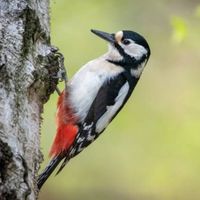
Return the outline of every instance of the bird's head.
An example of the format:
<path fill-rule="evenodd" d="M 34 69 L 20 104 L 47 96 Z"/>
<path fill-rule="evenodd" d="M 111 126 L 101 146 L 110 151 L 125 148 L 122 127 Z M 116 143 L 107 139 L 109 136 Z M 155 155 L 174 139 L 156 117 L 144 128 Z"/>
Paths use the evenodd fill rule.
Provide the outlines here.
<path fill-rule="evenodd" d="M 130 68 L 138 68 L 138 66 L 145 65 L 149 58 L 150 54 L 150 49 L 148 44 L 145 38 L 139 34 L 135 32 L 126 30 L 120 31 L 114 34 L 112 32 L 112 34 L 96 30 L 91 30 L 93 33 L 105 40 L 109 42 L 109 45 L 108 60 L 109 61 L 115 64 Z"/>

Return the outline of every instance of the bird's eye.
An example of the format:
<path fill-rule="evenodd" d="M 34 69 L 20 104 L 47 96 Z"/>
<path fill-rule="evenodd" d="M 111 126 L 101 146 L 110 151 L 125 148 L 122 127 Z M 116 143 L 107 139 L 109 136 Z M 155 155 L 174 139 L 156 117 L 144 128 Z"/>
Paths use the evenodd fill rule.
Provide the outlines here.
<path fill-rule="evenodd" d="M 123 44 L 128 45 L 130 44 L 130 41 L 128 39 L 124 39 L 122 42 Z"/>

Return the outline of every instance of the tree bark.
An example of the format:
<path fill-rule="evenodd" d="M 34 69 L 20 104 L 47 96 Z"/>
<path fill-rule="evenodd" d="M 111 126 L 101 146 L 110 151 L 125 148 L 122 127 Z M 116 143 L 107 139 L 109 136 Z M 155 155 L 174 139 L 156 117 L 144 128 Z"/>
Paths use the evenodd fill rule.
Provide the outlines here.
<path fill-rule="evenodd" d="M 1 0 L 0 3 L 0 200 L 21 200 L 25 199 L 32 200 L 37 199 L 37 193 L 36 179 L 38 170 L 42 159 L 42 155 L 40 151 L 40 136 L 41 114 L 43 110 L 43 105 L 48 99 L 50 95 L 55 89 L 57 83 L 57 79 L 52 79 L 50 75 L 58 73 L 60 62 L 60 58 L 56 48 L 52 47 L 50 43 L 49 16 L 49 0 Z"/>

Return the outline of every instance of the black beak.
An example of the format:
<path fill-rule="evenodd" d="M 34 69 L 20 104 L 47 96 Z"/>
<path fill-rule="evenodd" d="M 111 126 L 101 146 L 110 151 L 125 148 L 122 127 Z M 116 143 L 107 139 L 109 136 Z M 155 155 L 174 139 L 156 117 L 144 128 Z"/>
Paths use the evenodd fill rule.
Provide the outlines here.
<path fill-rule="evenodd" d="M 91 29 L 91 32 L 95 34 L 101 38 L 113 44 L 115 43 L 115 39 L 114 34 L 111 34 L 97 30 Z"/>

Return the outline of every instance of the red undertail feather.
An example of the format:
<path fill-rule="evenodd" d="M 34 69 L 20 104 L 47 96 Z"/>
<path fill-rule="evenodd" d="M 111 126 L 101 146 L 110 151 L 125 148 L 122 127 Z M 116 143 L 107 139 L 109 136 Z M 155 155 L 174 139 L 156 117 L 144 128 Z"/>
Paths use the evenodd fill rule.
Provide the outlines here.
<path fill-rule="evenodd" d="M 57 132 L 52 146 L 50 152 L 50 156 L 56 157 L 54 156 L 56 156 L 62 152 L 67 150 L 72 144 L 78 132 L 78 128 L 76 124 L 75 125 L 76 120 L 75 116 L 73 114 L 72 109 L 71 109 L 67 100 L 68 99 L 67 96 L 68 96 L 66 92 L 62 92 L 60 96 L 59 97 L 57 105 L 57 114 L 56 118 L 57 122 Z"/>

